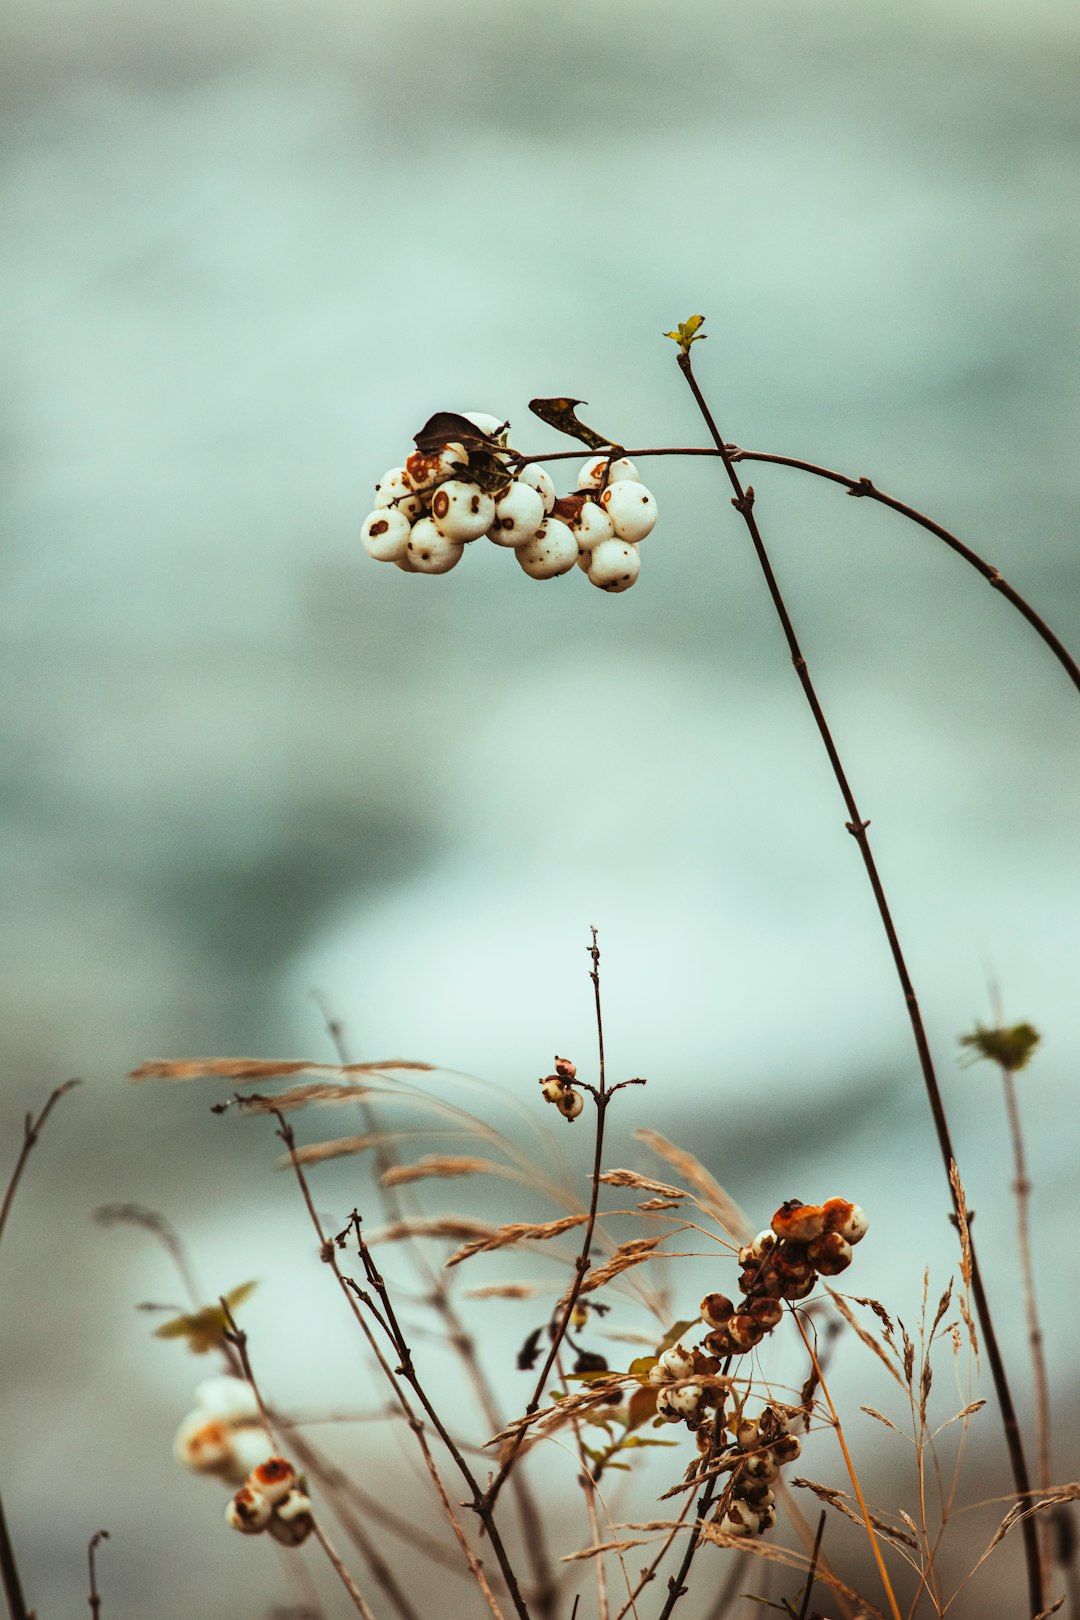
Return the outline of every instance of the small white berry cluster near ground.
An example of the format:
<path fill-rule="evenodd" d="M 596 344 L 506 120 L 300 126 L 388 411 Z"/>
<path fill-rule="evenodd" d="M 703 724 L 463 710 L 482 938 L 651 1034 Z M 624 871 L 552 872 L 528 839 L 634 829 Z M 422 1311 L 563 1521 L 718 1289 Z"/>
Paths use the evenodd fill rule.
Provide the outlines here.
<path fill-rule="evenodd" d="M 235 1493 L 228 1504 L 225 1517 L 228 1524 L 241 1533 L 251 1535 L 267 1532 L 283 1546 L 298 1547 L 306 1540 L 314 1527 L 310 1501 L 292 1464 L 282 1457 L 271 1456 L 251 1470 L 244 1485 Z"/>
<path fill-rule="evenodd" d="M 195 1390 L 195 1407 L 181 1423 L 174 1440 L 174 1453 L 179 1461 L 195 1472 L 210 1475 L 238 1485 L 267 1454 L 267 1441 L 254 1394 L 246 1380 L 222 1376 L 206 1379 Z"/>
<path fill-rule="evenodd" d="M 555 1057 L 555 1073 L 539 1080 L 544 1099 L 555 1106 L 565 1119 L 571 1122 L 581 1114 L 584 1106 L 584 1100 L 580 1092 L 573 1087 L 572 1082 L 576 1077 L 576 1065 L 567 1058 Z"/>
<path fill-rule="evenodd" d="M 486 535 L 494 544 L 513 551 L 522 569 L 531 577 L 544 580 L 566 574 L 577 564 L 596 587 L 618 594 L 635 584 L 640 572 L 639 543 L 651 532 L 657 517 L 657 503 L 630 460 L 613 453 L 594 456 L 580 468 L 574 491 L 559 499 L 551 476 L 537 463 L 526 463 L 507 445 L 506 424 L 485 413 L 469 412 L 447 418 L 477 431 L 440 443 L 422 435 L 425 447 L 412 453 L 402 466 L 389 469 L 375 487 L 375 507 L 362 524 L 361 540 L 372 559 L 393 563 L 407 572 L 443 574 L 457 565 L 469 543 Z"/>

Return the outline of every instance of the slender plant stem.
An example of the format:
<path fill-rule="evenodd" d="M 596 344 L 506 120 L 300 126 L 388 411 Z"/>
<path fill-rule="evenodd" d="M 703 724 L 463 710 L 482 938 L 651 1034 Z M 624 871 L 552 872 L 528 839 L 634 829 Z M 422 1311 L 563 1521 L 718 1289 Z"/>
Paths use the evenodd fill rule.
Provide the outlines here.
<path fill-rule="evenodd" d="M 449 1342 L 459 1357 L 472 1386 L 481 1412 L 492 1434 L 504 1428 L 504 1420 L 495 1403 L 493 1391 L 477 1355 L 473 1339 L 454 1306 L 445 1283 L 430 1267 L 421 1245 L 413 1237 L 408 1244 L 413 1259 L 428 1288 L 430 1303 L 445 1325 Z M 551 1620 L 557 1603 L 557 1585 L 545 1534 L 545 1519 L 525 1474 L 518 1469 L 511 1482 L 533 1584 L 530 1598 L 540 1620 Z M 406 1215 L 398 1189 L 383 1179 L 398 1161 L 382 1140 L 371 1104 L 361 1097 L 358 1104 L 366 1130 L 374 1137 L 373 1150 L 378 1177 L 377 1182 L 378 1196 L 388 1221 L 402 1221 Z M 341 1063 L 347 1068 L 351 1060 L 341 1022 L 332 1014 L 320 994 L 314 997 Z"/>
<path fill-rule="evenodd" d="M 847 829 L 858 845 L 897 972 L 913 1035 L 946 1174 L 956 1163 L 942 1097 L 916 993 L 909 974 L 867 834 L 869 822 L 861 816 L 812 681 L 757 524 L 752 485 L 744 489 L 729 448 L 720 433 L 694 375 L 689 354 L 679 354 L 678 362 L 720 456 L 735 496 L 732 503 L 743 518 L 789 648 L 792 662 L 812 713 L 848 813 Z M 1030 1498 L 1030 1483 L 1017 1416 L 973 1245 L 971 1251 L 972 1291 L 999 1402 L 1015 1487 L 1022 1504 Z M 1040 1614 L 1044 1606 L 1042 1577 L 1036 1529 L 1030 1516 L 1022 1521 L 1032 1615 Z M 950 1175 L 953 1204 L 959 1220 L 959 1200 Z"/>
<path fill-rule="evenodd" d="M 750 462 L 768 463 L 801 471 L 841 486 L 852 496 L 869 498 L 897 512 L 941 540 L 972 567 L 1022 614 L 1053 654 L 1074 686 L 1080 692 L 1080 666 L 1034 608 L 1002 575 L 1000 571 L 948 530 L 919 510 L 879 489 L 865 476 L 853 477 L 803 459 L 770 453 L 745 450 L 733 444 L 722 447 L 651 447 L 623 450 L 620 454 L 639 459 L 670 456 L 687 457 L 701 456 L 726 458 L 733 463 Z M 578 458 L 582 453 L 578 450 L 521 458 L 521 465 Z"/>
<path fill-rule="evenodd" d="M 826 1522 L 826 1514 L 823 1509 L 820 1516 L 811 1555 L 803 1597 L 798 1616 L 798 1620 L 807 1620 L 812 1590 L 814 1583 L 818 1559 Z"/>
<path fill-rule="evenodd" d="M 88 1544 L 89 1591 L 88 1603 L 94 1620 L 99 1620 L 101 1612 L 101 1597 L 97 1586 L 96 1567 L 96 1551 L 102 1541 L 109 1539 L 109 1532 L 104 1530 L 98 1530 L 91 1538 Z"/>
<path fill-rule="evenodd" d="M 692 1563 L 699 1547 L 705 1518 L 712 1504 L 722 1475 L 720 1471 L 714 1471 L 708 1479 L 696 1505 L 695 1520 L 677 1573 L 668 1580 L 668 1595 L 657 1620 L 668 1620 L 676 1604 L 687 1590 L 686 1583 Z M 717 1415 L 709 1451 L 704 1461 L 704 1468 L 710 1467 L 715 1458 L 722 1429 L 721 1419 Z"/>
<path fill-rule="evenodd" d="M 12 1544 L 4 1513 L 2 1498 L 0 1498 L 0 1571 L 9 1612 L 10 1620 L 29 1620 L 29 1612 L 27 1608 Z"/>
<path fill-rule="evenodd" d="M 482 1566 L 472 1549 L 454 1510 L 426 1439 L 424 1427 L 402 1391 L 398 1377 L 388 1363 L 360 1307 L 364 1292 L 345 1276 L 338 1264 L 335 1243 L 326 1235 L 296 1151 L 294 1133 L 281 1111 L 270 1109 L 278 1121 L 280 1137 L 285 1144 L 305 1205 L 319 1240 L 321 1257 L 331 1268 L 340 1289 L 377 1360 L 415 1436 L 441 1504 L 471 1570 L 496 1620 L 502 1620 L 501 1611 Z M 400 1371 L 424 1406 L 473 1495 L 473 1505 L 486 1529 L 519 1620 L 530 1620 L 519 1584 L 483 1493 L 455 1442 L 446 1430 L 419 1383 L 408 1348 L 403 1339 L 393 1346 L 401 1358 Z M 357 1235 L 362 1259 L 368 1252 L 360 1237 L 357 1220 Z M 384 1306 L 389 1302 L 383 1292 Z"/>
<path fill-rule="evenodd" d="M 798 1311 L 793 1309 L 792 1314 L 809 1355 L 814 1363 L 819 1388 L 828 1406 L 834 1428 L 871 1547 L 872 1555 L 880 1576 L 894 1620 L 900 1620 L 900 1612 L 870 1515 L 846 1440 L 841 1423 L 819 1363 Z"/>
<path fill-rule="evenodd" d="M 613 1093 L 607 1090 L 599 970 L 600 955 L 595 926 L 589 951 L 592 964 L 590 975 L 593 984 L 598 1046 L 599 1086 L 591 1089 L 597 1110 L 594 1153 L 589 1210 L 580 1252 L 575 1263 L 574 1277 L 552 1336 L 551 1344 L 523 1416 L 527 1420 L 538 1410 L 547 1381 L 566 1333 L 589 1267 L 591 1247 L 597 1216 L 603 1155 L 605 1115 Z M 488 1490 L 485 1500 L 489 1508 L 493 1505 L 526 1437 L 529 1424 L 522 1422 L 506 1449 L 500 1468 Z"/>
<path fill-rule="evenodd" d="M 1028 1175 L 1023 1134 L 1014 1073 L 1005 1064 L 999 1064 L 1003 1085 L 1013 1151 L 1015 1175 L 1013 1186 L 1016 1202 L 1017 1234 L 1021 1275 L 1032 1364 L 1035 1428 L 1036 1469 L 1041 1490 L 1048 1494 L 1052 1487 L 1051 1434 L 1049 1389 L 1041 1325 L 1034 1289 L 1034 1271 L 1029 1216 L 1031 1185 Z M 1053 1525 L 1046 1523 L 1041 1526 L 1040 1540 L 1043 1554 L 1044 1580 L 1048 1577 L 1053 1535 Z"/>

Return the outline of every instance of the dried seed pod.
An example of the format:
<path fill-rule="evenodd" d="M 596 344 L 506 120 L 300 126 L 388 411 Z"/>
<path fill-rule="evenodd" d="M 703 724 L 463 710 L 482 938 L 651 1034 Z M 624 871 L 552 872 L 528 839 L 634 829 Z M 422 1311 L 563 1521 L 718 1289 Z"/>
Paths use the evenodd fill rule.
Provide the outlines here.
<path fill-rule="evenodd" d="M 809 1246 L 807 1252 L 808 1260 L 818 1272 L 826 1276 L 838 1275 L 850 1265 L 853 1257 L 851 1245 L 837 1229 L 825 1232 Z"/>
<path fill-rule="evenodd" d="M 722 1293 L 709 1293 L 701 1300 L 700 1313 L 703 1320 L 712 1328 L 721 1329 L 734 1313 L 735 1308 L 732 1301 Z"/>
<path fill-rule="evenodd" d="M 752 1299 L 746 1303 L 746 1313 L 754 1319 L 765 1332 L 773 1330 L 781 1321 L 783 1314 L 783 1308 L 779 1301 L 766 1297 Z"/>
<path fill-rule="evenodd" d="M 225 1516 L 228 1524 L 237 1531 L 246 1534 L 259 1534 L 266 1528 L 271 1518 L 272 1508 L 270 1501 L 257 1490 L 249 1486 L 243 1486 L 236 1492 L 227 1505 Z"/>
<path fill-rule="evenodd" d="M 640 556 L 635 546 L 618 539 L 600 541 L 591 551 L 587 574 L 592 584 L 610 593 L 620 593 L 632 587 L 640 575 L 641 565 Z"/>
<path fill-rule="evenodd" d="M 745 1352 L 760 1343 L 766 1331 L 750 1314 L 739 1311 L 729 1319 L 726 1325 L 726 1331 L 736 1351 Z"/>
<path fill-rule="evenodd" d="M 431 517 L 439 532 L 452 542 L 465 543 L 477 539 L 488 532 L 494 522 L 496 505 L 493 497 L 475 485 L 461 479 L 449 479 L 436 490 L 431 501 Z"/>
<path fill-rule="evenodd" d="M 858 1205 L 837 1197 L 826 1201 L 822 1208 L 825 1219 L 825 1230 L 839 1232 L 851 1246 L 857 1244 L 867 1232 L 869 1223 L 863 1209 Z"/>
<path fill-rule="evenodd" d="M 537 463 L 530 463 L 521 469 L 517 475 L 517 480 L 534 488 L 540 493 L 546 514 L 550 514 L 556 501 L 556 492 L 554 483 L 545 469 Z"/>
<path fill-rule="evenodd" d="M 568 526 L 559 519 L 548 517 L 532 537 L 515 550 L 515 556 L 525 572 L 535 579 L 549 579 L 565 573 L 574 566 L 578 556 L 577 542 Z"/>
<path fill-rule="evenodd" d="M 584 1101 L 581 1093 L 567 1086 L 562 1092 L 555 1104 L 562 1116 L 571 1122 L 580 1115 L 584 1107 Z"/>
<path fill-rule="evenodd" d="M 401 508 L 386 506 L 372 511 L 365 519 L 361 529 L 361 540 L 367 554 L 376 561 L 396 562 L 406 554 L 411 534 L 410 520 Z"/>
<path fill-rule="evenodd" d="M 414 572 L 429 574 L 441 574 L 450 570 L 459 562 L 464 550 L 464 543 L 453 541 L 443 535 L 430 518 L 423 518 L 413 525 L 409 539 L 406 556 Z"/>
<path fill-rule="evenodd" d="M 272 1504 L 282 1501 L 296 1485 L 297 1475 L 293 1465 L 281 1456 L 271 1456 L 251 1470 L 247 1481 L 252 1489 L 258 1491 Z"/>
<path fill-rule="evenodd" d="M 807 1243 L 819 1236 L 825 1229 L 825 1216 L 820 1206 L 803 1205 L 798 1199 L 786 1200 L 775 1213 L 771 1223 L 772 1230 L 779 1238 L 800 1243 Z"/>
<path fill-rule="evenodd" d="M 657 504 L 651 492 L 639 481 L 621 480 L 610 484 L 601 492 L 600 503 L 612 522 L 616 537 L 621 540 L 637 543 L 646 537 L 655 525 L 658 513 Z"/>

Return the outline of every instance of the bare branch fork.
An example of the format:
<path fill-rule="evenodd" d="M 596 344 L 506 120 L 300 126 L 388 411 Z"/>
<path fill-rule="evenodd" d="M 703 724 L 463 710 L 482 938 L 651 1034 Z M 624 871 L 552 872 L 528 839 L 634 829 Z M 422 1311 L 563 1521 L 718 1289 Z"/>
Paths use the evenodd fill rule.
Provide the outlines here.
<path fill-rule="evenodd" d="M 766 550 L 755 515 L 754 487 L 743 486 L 735 465 L 734 454 L 721 435 L 694 374 L 690 354 L 686 350 L 676 357 L 715 445 L 734 493 L 732 503 L 744 521 L 791 654 L 791 658 L 849 815 L 846 826 L 858 845 L 900 982 L 957 1218 L 962 1215 L 953 1175 L 956 1161 L 939 1084 L 916 993 L 909 973 L 868 838 L 869 821 L 863 818 L 842 764 Z M 1021 1502 L 1029 1501 L 1030 1482 L 1017 1416 L 974 1248 L 971 1252 L 971 1286 L 1001 1412 L 1015 1489 Z M 1035 1523 L 1029 1518 L 1022 1521 L 1031 1613 L 1038 1616 L 1044 1608 L 1042 1575 Z"/>

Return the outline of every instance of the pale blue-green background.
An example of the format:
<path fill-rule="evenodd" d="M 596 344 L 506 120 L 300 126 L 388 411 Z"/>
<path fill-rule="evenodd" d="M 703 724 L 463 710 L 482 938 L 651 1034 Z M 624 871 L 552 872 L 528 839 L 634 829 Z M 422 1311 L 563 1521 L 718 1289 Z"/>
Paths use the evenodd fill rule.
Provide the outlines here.
<path fill-rule="evenodd" d="M 554 1050 L 591 1051 L 586 925 L 602 928 L 612 1068 L 651 1079 L 626 1099 L 615 1162 L 640 1122 L 689 1143 L 760 1220 L 784 1197 L 852 1193 L 875 1218 L 861 1286 L 913 1317 L 925 1262 L 947 1277 L 946 1197 L 902 1005 L 845 817 L 723 481 L 710 462 L 655 461 L 646 472 L 662 508 L 635 591 L 609 599 L 574 577 L 539 586 L 487 545 L 445 579 L 414 579 L 367 561 L 356 539 L 372 486 L 433 408 L 478 408 L 509 416 L 520 449 L 563 448 L 525 409 L 533 394 L 581 395 L 598 425 L 632 445 L 704 442 L 663 330 L 696 309 L 709 317 L 698 369 L 728 438 L 861 472 L 956 527 L 1079 646 L 1077 14 L 1068 4 L 647 4 L 203 3 L 37 1 L 3 21 L 3 365 L 2 1010 L 4 1161 L 13 1159 L 22 1114 L 68 1073 L 85 1077 L 36 1153 L 0 1259 L 4 1383 L 0 1483 L 41 1616 L 82 1604 L 85 1536 L 106 1523 L 108 1615 L 262 1616 L 285 1589 L 263 1551 L 220 1534 L 214 1488 L 176 1475 L 167 1452 L 193 1379 L 178 1348 L 150 1343 L 134 1300 L 173 1297 L 157 1253 L 89 1223 L 94 1205 L 129 1198 L 164 1207 L 192 1239 L 209 1294 L 259 1274 L 251 1330 L 282 1396 L 349 1395 L 348 1356 L 290 1191 L 270 1174 L 270 1132 L 209 1118 L 204 1091 L 128 1091 L 123 1074 L 148 1055 L 330 1055 L 309 989 L 323 988 L 364 1056 L 402 1052 L 484 1075 L 529 1103 Z M 1002 1114 L 993 1074 L 956 1072 L 955 1034 L 990 1012 L 987 981 L 1046 1032 L 1045 1052 L 1025 1085 L 1061 1477 L 1075 1477 L 1077 939 L 1080 706 L 1057 666 L 1008 605 L 926 535 L 832 488 L 764 467 L 755 474 L 761 522 L 872 834 L 938 1056 L 1005 1340 L 1028 1411 Z M 973 1437 L 973 1495 L 1006 1490 L 992 1418 Z M 972 1614 L 1009 1593 L 1017 1561 L 1004 1549 Z M 852 1402 L 880 1401 L 863 1359 L 852 1351 Z M 363 1188 L 334 1182 L 339 1214 Z M 311 1134 L 354 1127 L 330 1115 Z M 566 1148 L 583 1176 L 587 1143 Z"/>

